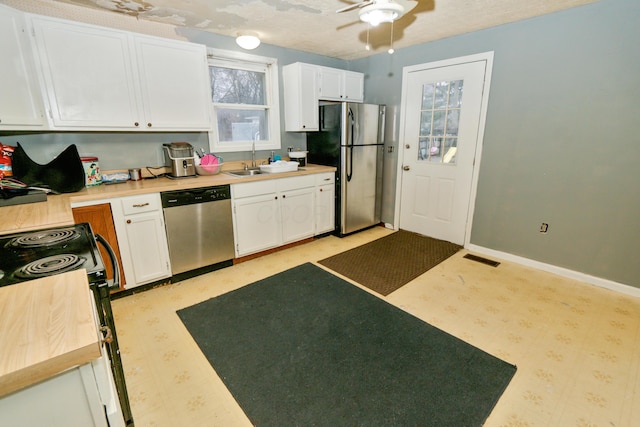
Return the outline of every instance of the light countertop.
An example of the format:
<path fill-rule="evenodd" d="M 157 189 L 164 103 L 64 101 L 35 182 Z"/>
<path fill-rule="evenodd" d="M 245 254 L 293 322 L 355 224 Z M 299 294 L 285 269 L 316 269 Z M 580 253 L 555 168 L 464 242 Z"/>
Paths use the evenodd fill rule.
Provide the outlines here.
<path fill-rule="evenodd" d="M 0 397 L 39 382 L 73 367 L 88 363 L 101 356 L 100 339 L 96 324 L 91 291 L 88 285 L 86 269 L 74 271 L 12 285 L 0 287 L 0 359 Z"/>
<path fill-rule="evenodd" d="M 74 222 L 71 205 L 77 203 L 135 195 L 158 192 L 249 182 L 329 172 L 336 172 L 335 167 L 308 164 L 304 167 L 294 172 L 263 174 L 247 177 L 236 177 L 223 172 L 227 170 L 241 169 L 241 161 L 236 165 L 226 163 L 222 173 L 210 176 L 199 176 L 186 178 L 172 179 L 164 177 L 131 181 L 115 184 L 104 184 L 86 188 L 78 192 L 56 195 L 49 195 L 47 201 L 4 207 L 0 207 L 0 235 L 18 232 L 35 230 L 45 228 L 72 225 Z"/>

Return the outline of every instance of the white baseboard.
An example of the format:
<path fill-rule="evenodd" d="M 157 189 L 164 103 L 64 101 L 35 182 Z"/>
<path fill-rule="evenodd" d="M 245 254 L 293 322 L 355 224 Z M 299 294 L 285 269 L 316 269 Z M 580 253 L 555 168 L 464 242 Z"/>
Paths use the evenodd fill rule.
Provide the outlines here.
<path fill-rule="evenodd" d="M 640 297 L 640 289 L 629 285 L 623 284 L 560 267 L 548 264 L 522 257 L 472 244 L 468 244 L 465 248 L 471 251 L 498 258 L 523 265 L 529 267 L 548 272 L 572 279 L 632 296 L 636 297 Z"/>

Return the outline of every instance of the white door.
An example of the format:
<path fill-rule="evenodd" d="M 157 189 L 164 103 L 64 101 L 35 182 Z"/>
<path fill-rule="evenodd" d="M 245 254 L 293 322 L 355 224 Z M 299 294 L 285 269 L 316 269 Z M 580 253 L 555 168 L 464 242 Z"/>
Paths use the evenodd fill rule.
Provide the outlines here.
<path fill-rule="evenodd" d="M 491 66 L 492 54 L 483 54 L 435 63 L 406 67 L 403 74 L 402 121 L 400 132 L 400 151 L 398 181 L 401 186 L 400 197 L 400 228 L 462 245 L 466 243 L 470 226 L 481 141 L 483 130 Z"/>

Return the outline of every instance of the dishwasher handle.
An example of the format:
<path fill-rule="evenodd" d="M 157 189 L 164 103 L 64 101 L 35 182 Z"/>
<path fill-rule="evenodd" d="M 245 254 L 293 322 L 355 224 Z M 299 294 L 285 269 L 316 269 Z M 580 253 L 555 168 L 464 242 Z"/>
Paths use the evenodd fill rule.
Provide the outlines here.
<path fill-rule="evenodd" d="M 230 189 L 230 185 L 221 185 L 223 186 L 207 187 L 165 192 L 161 192 L 162 207 L 165 208 L 186 205 L 210 202 L 229 199 L 231 198 Z"/>

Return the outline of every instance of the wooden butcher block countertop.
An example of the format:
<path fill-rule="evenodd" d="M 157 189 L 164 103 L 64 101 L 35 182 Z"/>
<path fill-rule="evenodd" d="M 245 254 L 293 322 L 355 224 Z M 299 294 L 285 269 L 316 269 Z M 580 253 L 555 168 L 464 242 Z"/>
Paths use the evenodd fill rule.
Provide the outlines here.
<path fill-rule="evenodd" d="M 71 204 L 106 199 L 151 193 L 230 184 L 234 184 L 272 179 L 298 176 L 336 171 L 335 167 L 308 164 L 304 167 L 295 172 L 275 173 L 266 173 L 249 177 L 238 177 L 227 174 L 224 171 L 242 168 L 242 161 L 237 164 L 226 165 L 222 173 L 210 176 L 199 176 L 192 178 L 171 179 L 164 177 L 153 179 L 145 179 L 138 181 L 128 181 L 116 184 L 105 184 L 86 188 L 78 192 L 58 195 L 49 195 L 47 201 L 13 206 L 0 207 L 0 235 L 46 228 L 67 226 L 74 224 Z"/>
<path fill-rule="evenodd" d="M 70 368 L 88 363 L 101 356 L 101 346 L 99 332 L 97 331 L 91 291 L 88 285 L 86 270 L 82 269 L 66 273 L 12 285 L 0 287 L 0 397 L 47 379 Z"/>

